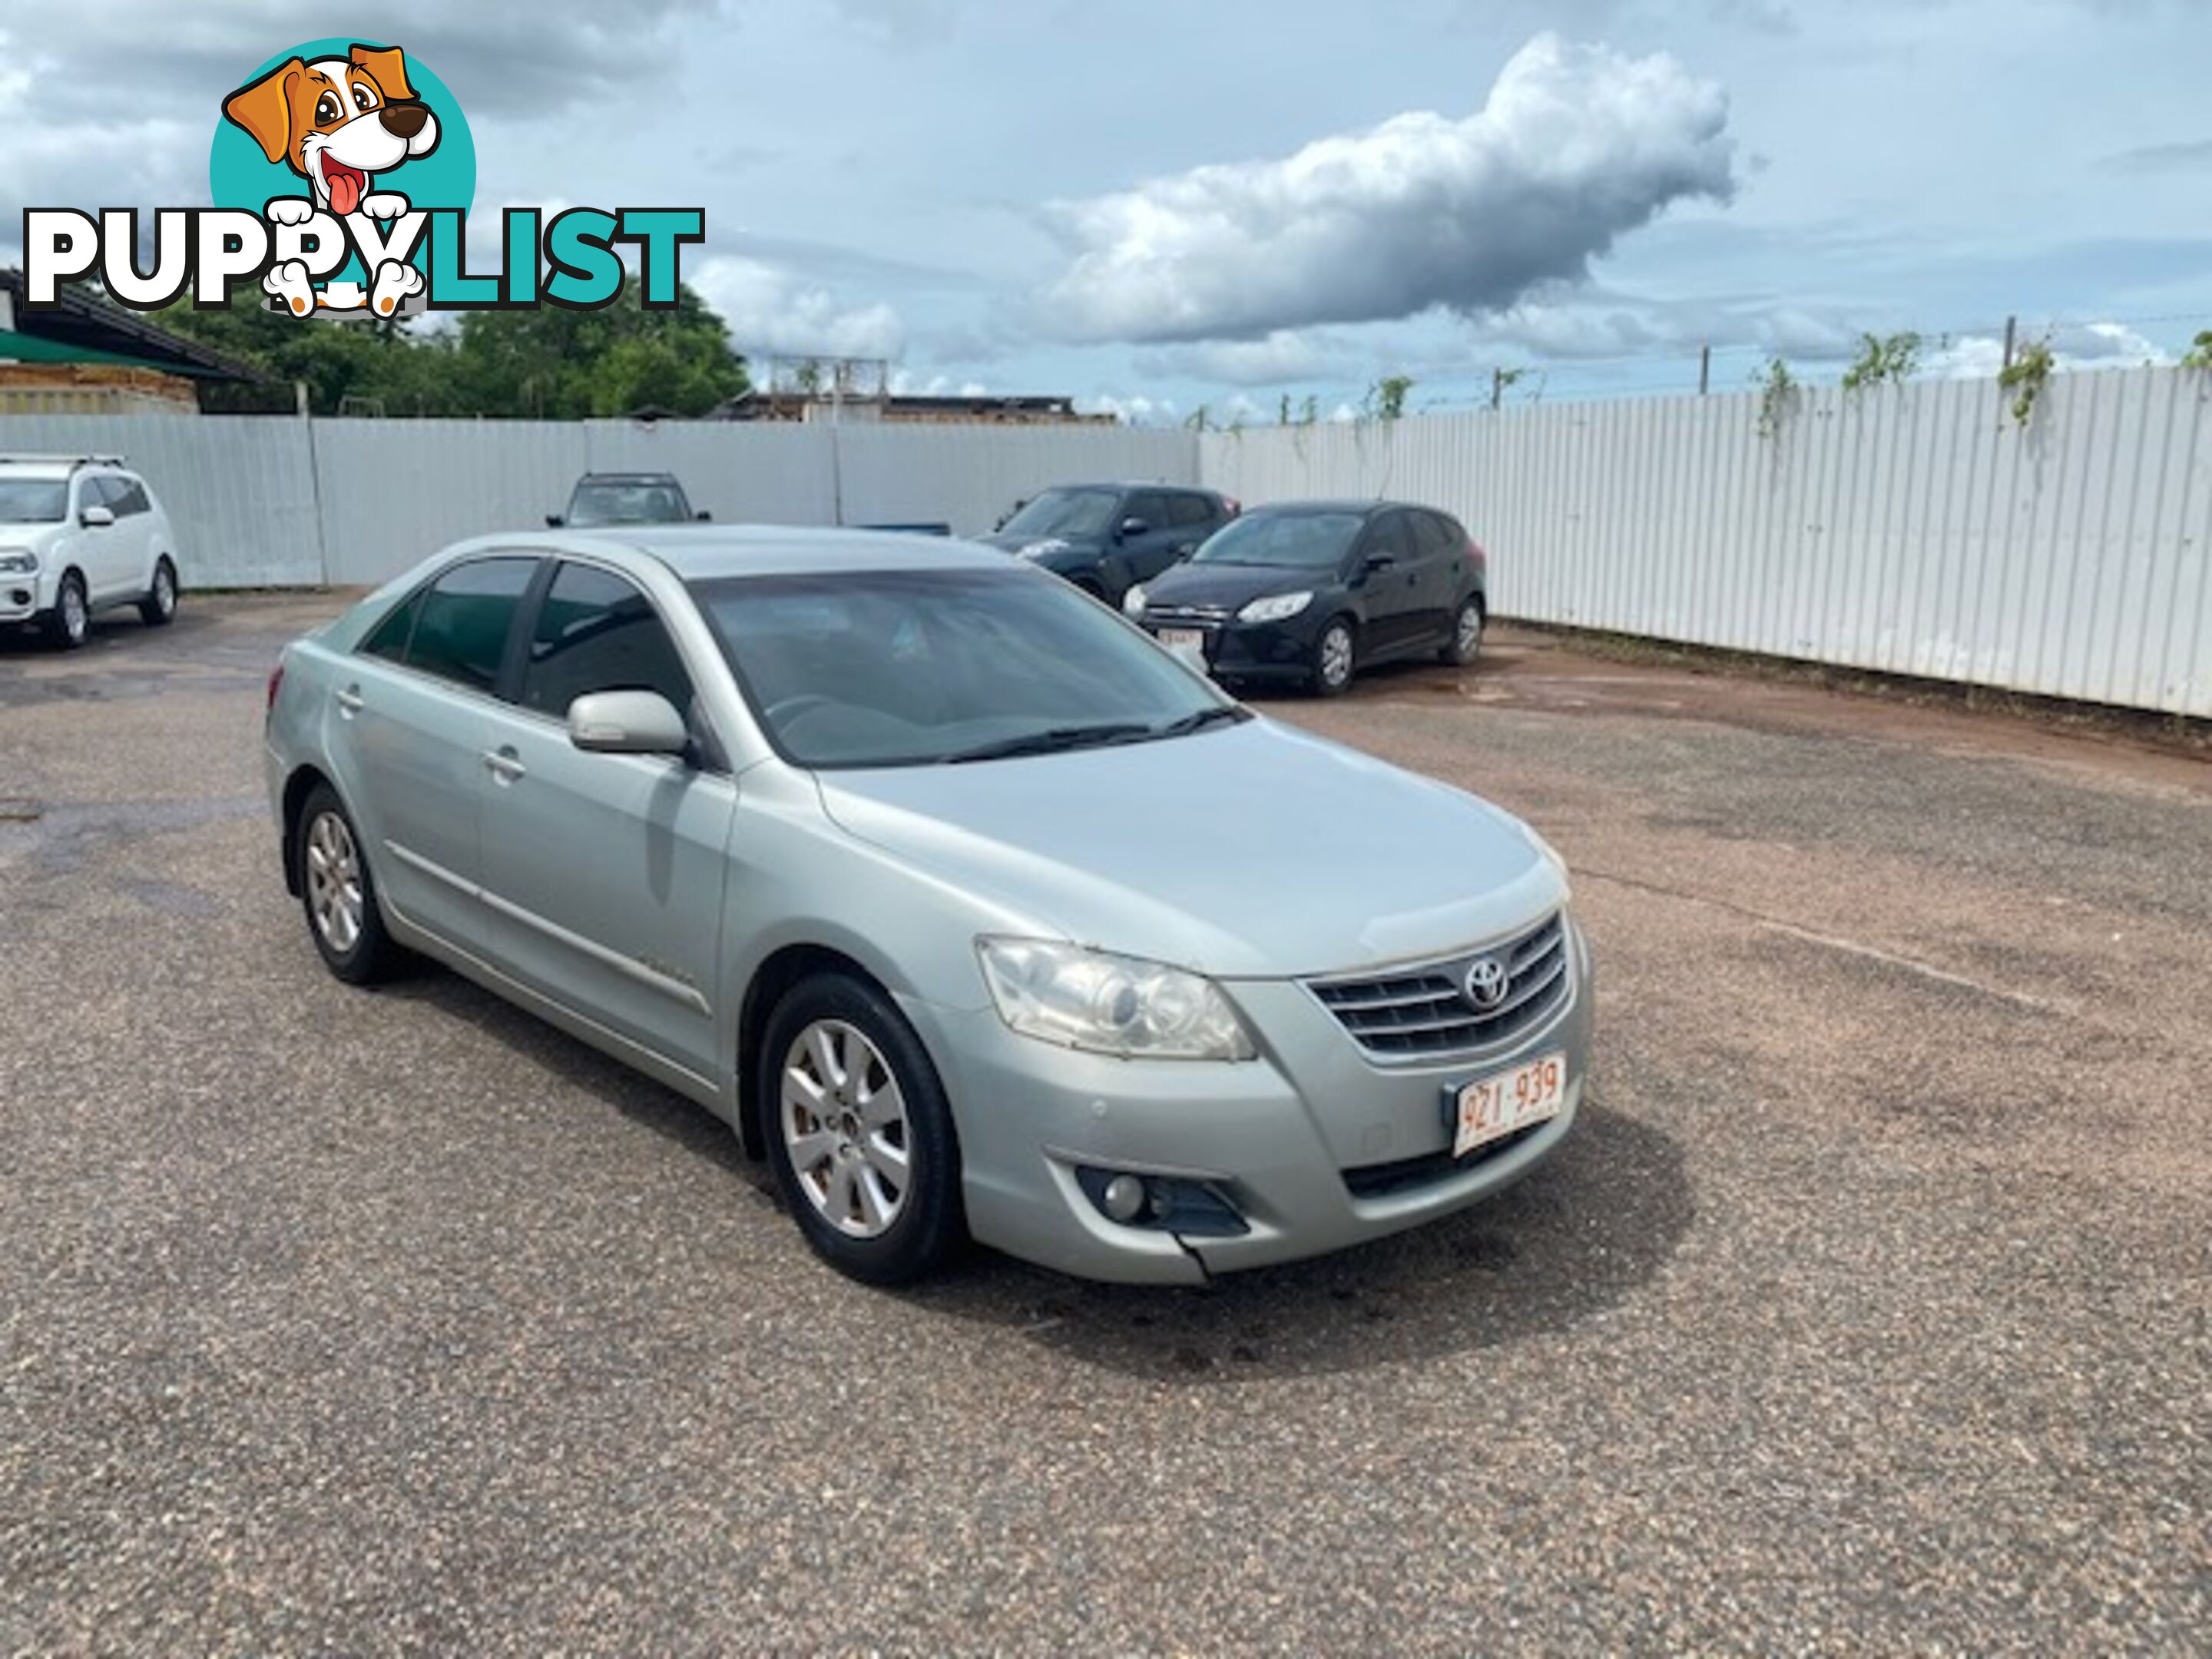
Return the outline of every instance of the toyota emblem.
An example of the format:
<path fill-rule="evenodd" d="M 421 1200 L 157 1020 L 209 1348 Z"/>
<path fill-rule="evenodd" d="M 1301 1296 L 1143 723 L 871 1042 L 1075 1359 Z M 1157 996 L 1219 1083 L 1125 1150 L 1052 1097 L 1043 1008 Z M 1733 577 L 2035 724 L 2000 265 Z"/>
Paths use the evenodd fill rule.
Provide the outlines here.
<path fill-rule="evenodd" d="M 1479 1012 L 1486 1012 L 1494 1009 L 1505 1000 L 1510 986 L 1510 975 L 1504 963 L 1494 955 L 1475 958 L 1467 969 L 1463 981 L 1463 992 L 1468 1003 Z"/>

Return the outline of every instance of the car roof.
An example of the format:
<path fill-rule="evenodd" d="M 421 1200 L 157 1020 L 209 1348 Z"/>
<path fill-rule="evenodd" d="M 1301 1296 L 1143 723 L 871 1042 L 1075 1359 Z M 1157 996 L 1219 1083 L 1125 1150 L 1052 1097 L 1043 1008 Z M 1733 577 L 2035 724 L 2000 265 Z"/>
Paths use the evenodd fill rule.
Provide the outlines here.
<path fill-rule="evenodd" d="M 1247 505 L 1242 516 L 1339 514 L 1365 516 L 1388 510 L 1401 509 L 1434 511 L 1408 503 L 1384 500 L 1342 498 L 1287 500 Z"/>
<path fill-rule="evenodd" d="M 1109 489 L 1123 491 L 1148 490 L 1166 490 L 1218 496 L 1219 492 L 1205 486 L 1159 481 L 1099 481 L 1055 483 L 1039 489 L 1036 493 L 1041 495 L 1057 490 Z"/>
<path fill-rule="evenodd" d="M 956 538 L 891 532 L 697 523 L 688 525 L 629 525 L 595 529 L 513 533 L 481 538 L 452 550 L 455 553 L 525 552 L 604 556 L 626 551 L 659 561 L 685 580 L 746 575 L 1015 568 L 1005 552 Z"/>
<path fill-rule="evenodd" d="M 674 474 L 664 471 L 592 471 L 580 475 L 578 483 L 673 483 L 678 482 Z"/>

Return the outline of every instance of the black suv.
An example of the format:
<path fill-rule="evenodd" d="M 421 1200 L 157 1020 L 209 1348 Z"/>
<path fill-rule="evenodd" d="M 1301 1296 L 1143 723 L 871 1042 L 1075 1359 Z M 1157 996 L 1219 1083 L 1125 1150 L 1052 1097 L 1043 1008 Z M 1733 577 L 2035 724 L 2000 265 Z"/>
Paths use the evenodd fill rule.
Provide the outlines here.
<path fill-rule="evenodd" d="M 1110 604 L 1119 605 L 1131 585 L 1151 580 L 1189 555 L 1237 514 L 1237 504 L 1212 492 L 1178 486 L 1104 483 L 1055 487 L 1022 504 L 984 543 L 1032 561 Z"/>
<path fill-rule="evenodd" d="M 546 515 L 548 526 L 582 528 L 620 525 L 670 523 L 711 520 L 710 512 L 693 512 L 682 485 L 672 474 L 662 472 L 596 472 L 584 474 L 574 487 L 566 514 Z"/>
<path fill-rule="evenodd" d="M 1123 610 L 1166 644 L 1199 653 L 1219 678 L 1298 679 L 1327 696 L 1344 691 L 1358 665 L 1420 653 L 1464 667 L 1476 659 L 1486 618 L 1486 556 L 1456 520 L 1435 509 L 1395 503 L 1354 501 L 1275 502 L 1246 513 L 1191 559 L 1127 596 Z"/>

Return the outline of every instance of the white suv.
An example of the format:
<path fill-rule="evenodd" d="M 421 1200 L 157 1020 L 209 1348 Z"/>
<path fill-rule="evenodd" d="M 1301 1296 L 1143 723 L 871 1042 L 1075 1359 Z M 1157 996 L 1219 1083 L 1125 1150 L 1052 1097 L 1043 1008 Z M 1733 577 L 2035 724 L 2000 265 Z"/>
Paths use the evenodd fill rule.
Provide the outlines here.
<path fill-rule="evenodd" d="M 95 611 L 134 604 L 148 625 L 166 625 L 175 616 L 179 589 L 174 540 L 169 520 L 141 477 L 125 468 L 120 457 L 0 454 L 0 625 L 37 619 L 54 642 L 68 648 L 83 644 Z"/>

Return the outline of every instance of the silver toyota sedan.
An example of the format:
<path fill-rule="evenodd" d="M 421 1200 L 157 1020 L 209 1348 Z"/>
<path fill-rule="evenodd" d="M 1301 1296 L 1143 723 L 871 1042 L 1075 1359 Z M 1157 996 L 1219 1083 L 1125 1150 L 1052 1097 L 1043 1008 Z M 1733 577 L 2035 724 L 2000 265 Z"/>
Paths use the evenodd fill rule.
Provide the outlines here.
<path fill-rule="evenodd" d="M 708 1107 L 767 1159 L 811 1247 L 844 1273 L 881 1284 L 926 1274 L 965 1237 L 1092 1279 L 1182 1283 L 1339 1248 L 1454 1213 L 1528 1173 L 1567 1133 L 1586 1085 L 1591 980 L 1561 860 L 1531 829 L 1482 800 L 1253 714 L 1111 611 L 1048 574 L 960 541 L 783 529 L 637 527 L 482 538 L 450 548 L 286 649 L 270 683 L 265 755 L 286 878 L 329 969 L 355 984 L 383 978 L 414 951 L 436 959 Z"/>

